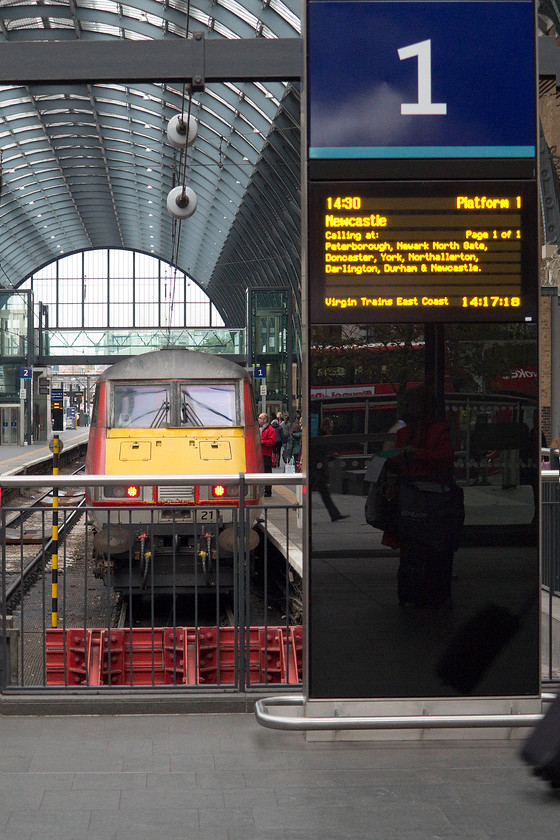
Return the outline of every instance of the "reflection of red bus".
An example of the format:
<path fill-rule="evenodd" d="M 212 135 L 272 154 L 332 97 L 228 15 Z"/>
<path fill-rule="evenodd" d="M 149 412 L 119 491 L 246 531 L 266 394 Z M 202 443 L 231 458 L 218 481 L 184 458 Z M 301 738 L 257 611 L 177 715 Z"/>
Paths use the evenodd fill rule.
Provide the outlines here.
<path fill-rule="evenodd" d="M 535 419 L 536 399 L 532 396 L 494 393 L 489 395 L 447 393 L 445 397 L 446 418 L 449 424 L 458 469 L 486 458 L 490 470 L 498 467 L 500 456 L 498 441 L 505 438 L 509 439 L 521 429 L 528 431 L 534 427 Z M 333 434 L 338 436 L 375 435 L 384 435 L 397 419 L 397 398 L 395 388 L 388 384 L 381 383 L 367 386 L 315 387 L 310 388 L 310 410 L 312 422 L 311 428 L 318 427 L 326 419 L 331 419 L 334 425 Z M 361 444 L 353 445 L 350 438 L 347 452 L 363 450 Z M 378 447 L 374 444 L 368 451 L 373 451 Z"/>
<path fill-rule="evenodd" d="M 396 421 L 397 405 L 397 387 L 389 383 L 378 383 L 370 385 L 335 386 L 319 386 L 310 388 L 310 410 L 312 417 L 316 416 L 317 428 L 326 419 L 332 419 L 334 423 L 334 434 L 361 434 L 384 433 Z"/>

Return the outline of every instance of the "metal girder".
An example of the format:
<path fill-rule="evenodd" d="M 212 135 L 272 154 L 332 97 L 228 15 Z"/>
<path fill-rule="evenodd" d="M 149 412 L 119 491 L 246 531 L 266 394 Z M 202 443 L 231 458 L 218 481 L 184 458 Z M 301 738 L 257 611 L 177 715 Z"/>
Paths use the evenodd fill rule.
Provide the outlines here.
<path fill-rule="evenodd" d="M 141 40 L 49 41 L 2 43 L 0 50 L 0 85 L 40 85 L 54 82 L 69 83 L 122 82 L 128 83 L 186 81 L 196 78 L 195 86 L 205 83 L 228 81 L 292 81 L 300 79 L 302 71 L 302 41 L 297 38 L 269 39 L 207 39 L 194 37 L 190 39 Z"/>
<path fill-rule="evenodd" d="M 540 36 L 537 41 L 538 47 L 538 68 L 539 76 L 555 76 L 557 84 L 560 82 L 560 51 L 556 45 L 556 38 L 549 36 Z"/>
<path fill-rule="evenodd" d="M 557 45 L 557 41 L 556 37 L 550 36 L 540 36 L 537 41 L 538 47 L 538 71 L 539 77 L 555 77 L 557 87 L 560 87 L 560 49 Z"/>
<path fill-rule="evenodd" d="M 559 206 L 560 190 L 556 168 L 554 164 L 552 153 L 547 144 L 541 126 L 540 133 L 540 191 L 543 220 L 543 228 L 544 240 L 546 244 L 559 244 L 560 221 L 560 210 Z"/>
<path fill-rule="evenodd" d="M 3 43 L 0 50 L 0 85 L 16 84 L 41 85 L 57 82 L 70 83 L 85 83 L 126 81 L 130 83 L 185 81 L 198 77 L 196 84 L 227 81 L 298 81 L 302 74 L 302 42 L 300 38 L 206 39 L 202 37 L 185 40 L 125 40 L 11 42 Z M 553 37 L 538 37 L 538 63 L 540 76 L 554 76 L 560 80 L 560 52 Z"/>

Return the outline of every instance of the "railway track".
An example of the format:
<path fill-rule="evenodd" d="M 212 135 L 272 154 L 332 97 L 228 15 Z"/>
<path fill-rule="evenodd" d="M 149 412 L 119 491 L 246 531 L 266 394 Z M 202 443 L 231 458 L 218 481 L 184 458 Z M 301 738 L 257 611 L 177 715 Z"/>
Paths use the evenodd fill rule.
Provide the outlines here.
<path fill-rule="evenodd" d="M 46 506 L 52 498 L 52 491 L 46 490 L 8 518 L 3 512 L 0 533 L 5 561 L 5 610 L 12 610 L 50 560 L 53 550 L 52 529 L 50 539 L 47 535 L 46 520 L 51 511 Z M 74 495 L 65 497 L 62 492 L 58 499 L 72 499 L 73 509 L 59 508 L 58 541 L 63 540 L 84 514 L 85 500 L 79 496 Z M 41 545 L 37 552 L 30 557 L 24 546 Z M 70 474 L 77 475 L 82 474 L 85 468 L 81 465 Z"/>
<path fill-rule="evenodd" d="M 144 612 L 136 604 L 133 608 L 134 614 L 134 620 L 132 619 L 129 600 L 120 596 L 113 612 L 112 626 L 118 629 L 123 629 L 130 626 L 151 626 L 152 619 L 155 618 L 157 623 L 163 626 L 181 626 L 193 624 L 200 626 L 219 626 L 223 627 L 234 626 L 236 622 L 232 604 L 228 601 L 220 605 L 219 609 L 213 611 L 199 602 L 197 606 L 197 614 L 195 618 L 192 613 L 193 601 L 189 607 L 184 603 L 178 603 L 172 613 L 163 611 L 160 603 L 157 616 L 153 615 L 150 604 Z"/>

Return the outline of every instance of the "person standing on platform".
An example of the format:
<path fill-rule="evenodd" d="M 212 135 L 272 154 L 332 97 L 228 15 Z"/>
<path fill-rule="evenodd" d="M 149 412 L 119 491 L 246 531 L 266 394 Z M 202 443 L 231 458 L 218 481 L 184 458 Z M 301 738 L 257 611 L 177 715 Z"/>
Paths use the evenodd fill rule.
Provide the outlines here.
<path fill-rule="evenodd" d="M 340 512 L 331 496 L 329 487 L 330 473 L 329 463 L 335 457 L 324 438 L 332 435 L 334 425 L 332 420 L 325 420 L 322 424 L 316 437 L 311 438 L 310 445 L 310 489 L 319 493 L 333 523 L 350 517 Z"/>
<path fill-rule="evenodd" d="M 280 425 L 282 441 L 282 445 L 281 456 L 283 462 L 287 462 L 286 454 L 286 450 L 290 440 L 292 427 L 292 424 L 289 417 L 289 414 L 285 413 L 282 422 Z"/>
<path fill-rule="evenodd" d="M 276 436 L 276 441 L 274 449 L 273 460 L 273 466 L 278 467 L 280 464 L 282 444 L 282 433 L 280 424 L 276 417 L 271 422 L 270 426 L 274 429 Z"/>
<path fill-rule="evenodd" d="M 292 427 L 289 441 L 286 447 L 286 462 L 289 462 L 293 457 L 297 472 L 301 472 L 301 456 L 302 434 L 302 429 L 299 422 L 295 422 Z"/>
<path fill-rule="evenodd" d="M 270 423 L 267 413 L 260 413 L 258 419 L 261 435 L 261 441 L 265 473 L 272 473 L 272 466 L 274 455 L 274 450 L 276 443 L 276 433 L 274 428 Z M 272 488 L 269 484 L 265 489 L 264 494 L 266 498 L 272 496 Z"/>

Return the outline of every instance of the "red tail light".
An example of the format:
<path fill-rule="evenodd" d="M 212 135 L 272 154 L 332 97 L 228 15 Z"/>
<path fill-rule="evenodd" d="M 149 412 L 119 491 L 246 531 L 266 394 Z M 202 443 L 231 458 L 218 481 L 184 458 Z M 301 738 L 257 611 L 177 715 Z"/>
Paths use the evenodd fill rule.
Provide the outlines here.
<path fill-rule="evenodd" d="M 226 488 L 223 484 L 219 484 L 217 485 L 212 487 L 212 495 L 217 498 L 219 498 L 223 497 L 226 493 Z"/>
<path fill-rule="evenodd" d="M 137 498 L 139 495 L 139 490 L 138 486 L 132 485 L 128 486 L 126 492 L 128 497 L 132 499 L 133 498 Z"/>

